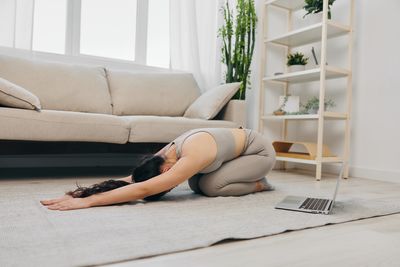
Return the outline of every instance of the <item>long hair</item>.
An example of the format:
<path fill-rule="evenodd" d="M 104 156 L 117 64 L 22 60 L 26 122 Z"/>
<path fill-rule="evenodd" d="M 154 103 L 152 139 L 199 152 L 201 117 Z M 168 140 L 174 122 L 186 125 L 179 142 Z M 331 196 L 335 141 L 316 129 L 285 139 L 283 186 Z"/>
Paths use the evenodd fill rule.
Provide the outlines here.
<path fill-rule="evenodd" d="M 132 176 L 133 182 L 137 183 L 145 181 L 150 179 L 160 174 L 161 174 L 161 165 L 166 161 L 163 157 L 156 155 L 147 155 L 142 158 L 138 166 L 133 169 Z M 84 198 L 95 194 L 104 192 L 108 191 L 131 184 L 131 183 L 125 181 L 119 180 L 112 180 L 112 179 L 87 187 L 82 187 L 77 185 L 78 188 L 73 191 L 66 192 L 66 194 L 71 196 L 75 198 Z M 154 201 L 158 200 L 170 190 L 168 190 L 157 194 L 145 197 L 144 200 L 150 201 Z"/>

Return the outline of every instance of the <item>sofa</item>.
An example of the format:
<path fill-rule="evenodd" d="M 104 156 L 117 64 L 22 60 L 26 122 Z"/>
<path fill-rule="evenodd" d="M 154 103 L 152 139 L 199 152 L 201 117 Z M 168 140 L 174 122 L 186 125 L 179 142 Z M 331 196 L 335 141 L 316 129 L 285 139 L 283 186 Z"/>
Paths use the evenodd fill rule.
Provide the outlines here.
<path fill-rule="evenodd" d="M 231 100 L 219 110 L 217 115 L 210 119 L 185 117 L 185 111 L 202 95 L 191 73 L 155 72 L 141 72 L 111 69 L 100 66 L 96 66 L 55 62 L 0 55 L 0 77 L 26 89 L 40 99 L 41 111 L 10 107 L 0 105 L 0 147 L 3 146 L 0 159 L 0 167 L 7 167 L 5 163 L 6 155 L 24 154 L 47 154 L 40 148 L 51 147 L 49 154 L 75 154 L 69 150 L 56 152 L 57 144 L 60 148 L 66 144 L 75 144 L 75 147 L 83 147 L 89 143 L 94 144 L 124 145 L 137 144 L 148 147 L 155 144 L 152 150 L 144 152 L 154 152 L 184 132 L 198 127 L 245 127 L 241 116 L 233 116 L 237 111 L 230 107 Z M 135 145 L 128 153 L 143 153 L 140 149 L 135 152 Z M 31 147 L 36 151 L 24 151 L 23 147 Z"/>

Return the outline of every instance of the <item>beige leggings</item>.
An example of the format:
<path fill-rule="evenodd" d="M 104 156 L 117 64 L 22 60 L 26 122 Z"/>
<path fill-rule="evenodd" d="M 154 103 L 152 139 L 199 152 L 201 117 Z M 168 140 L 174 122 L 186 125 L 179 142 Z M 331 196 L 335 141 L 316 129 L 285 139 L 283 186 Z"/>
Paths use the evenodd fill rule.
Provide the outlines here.
<path fill-rule="evenodd" d="M 241 196 L 259 191 L 258 182 L 267 187 L 269 186 L 265 176 L 273 167 L 275 163 L 275 151 L 269 139 L 257 132 L 252 130 L 249 135 L 247 142 L 245 151 L 238 157 L 232 160 L 223 163 L 220 168 L 212 172 L 204 174 L 199 173 L 189 179 L 188 182 L 191 189 L 196 193 L 212 197 L 219 196 Z"/>

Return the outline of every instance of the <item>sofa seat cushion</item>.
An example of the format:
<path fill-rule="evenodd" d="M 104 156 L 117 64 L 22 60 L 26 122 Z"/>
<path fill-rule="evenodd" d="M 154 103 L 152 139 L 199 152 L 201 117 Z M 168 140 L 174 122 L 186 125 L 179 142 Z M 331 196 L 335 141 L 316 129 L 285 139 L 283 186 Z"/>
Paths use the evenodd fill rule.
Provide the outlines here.
<path fill-rule="evenodd" d="M 43 109 L 97 113 L 112 114 L 111 99 L 105 71 L 104 67 L 96 67 L 43 61 L 39 60 L 32 60 L 15 57 L 0 55 L 0 77 L 1 77 L 28 90 L 39 98 Z"/>
<path fill-rule="evenodd" d="M 192 74 L 184 73 L 137 73 L 111 70 L 107 69 L 107 75 L 109 83 L 113 106 L 113 114 L 118 115 L 148 115 L 171 116 L 182 116 L 187 108 L 200 94 L 200 90 Z"/>
<path fill-rule="evenodd" d="M 121 144 L 127 142 L 129 134 L 129 123 L 125 120 L 119 117 L 111 115 L 61 111 L 45 110 L 39 112 L 31 110 L 26 110 L 10 108 L 0 108 L 0 139 L 5 140 L 19 140 L 42 141 L 72 141 L 95 142 L 116 143 Z"/>
<path fill-rule="evenodd" d="M 180 117 L 158 116 L 123 116 L 123 118 L 129 121 L 131 129 L 129 137 L 129 142 L 145 142 L 168 143 L 186 131 L 197 128 L 210 127 L 222 128 L 239 127 L 236 123 L 230 121 L 216 120 L 211 120 L 195 119 Z"/>

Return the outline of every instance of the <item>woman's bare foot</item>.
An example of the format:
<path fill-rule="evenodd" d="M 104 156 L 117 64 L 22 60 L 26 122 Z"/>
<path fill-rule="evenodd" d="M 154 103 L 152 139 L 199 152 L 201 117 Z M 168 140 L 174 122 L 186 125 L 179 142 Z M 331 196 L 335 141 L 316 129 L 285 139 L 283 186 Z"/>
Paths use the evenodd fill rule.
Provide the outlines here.
<path fill-rule="evenodd" d="M 264 178 L 256 182 L 256 192 L 263 191 L 271 191 L 275 190 L 275 187 L 268 183 L 269 182 L 265 179 L 267 178 Z"/>
<path fill-rule="evenodd" d="M 67 199 L 73 198 L 73 197 L 69 195 L 65 195 L 63 196 L 58 198 L 45 200 L 41 200 L 40 203 L 44 205 L 50 205 L 55 204 L 59 202 L 63 201 Z"/>

